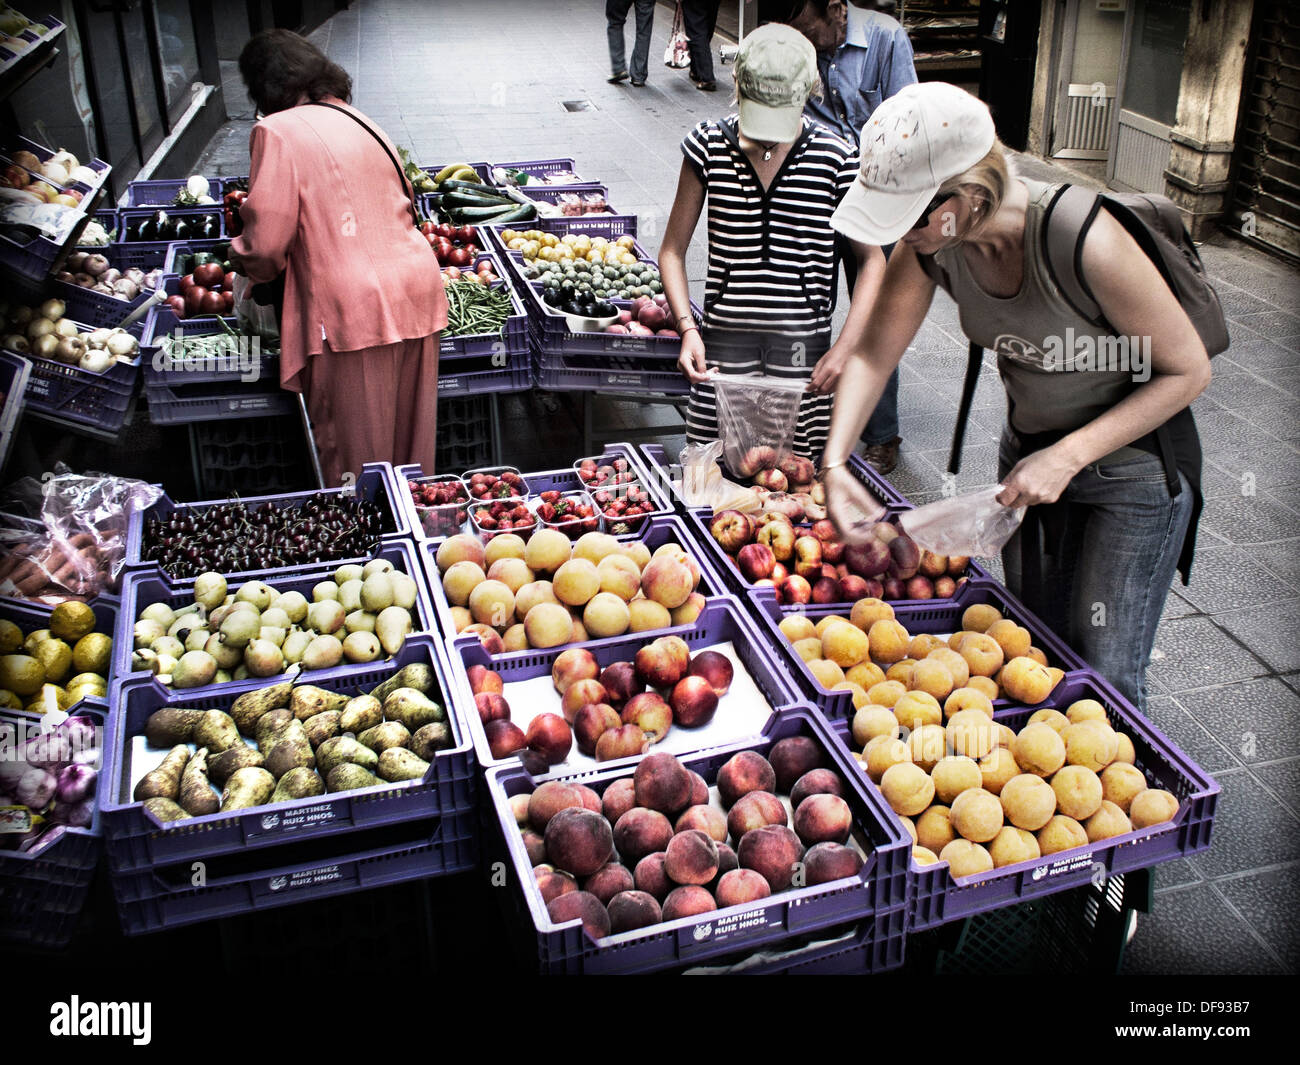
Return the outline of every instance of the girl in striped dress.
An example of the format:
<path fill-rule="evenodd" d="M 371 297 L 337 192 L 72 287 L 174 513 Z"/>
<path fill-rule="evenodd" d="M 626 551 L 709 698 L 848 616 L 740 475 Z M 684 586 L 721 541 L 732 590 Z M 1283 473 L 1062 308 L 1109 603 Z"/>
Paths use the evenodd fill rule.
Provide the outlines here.
<path fill-rule="evenodd" d="M 695 443 L 719 438 L 712 378 L 718 373 L 800 379 L 808 383 L 792 450 L 819 463 L 830 425 L 833 392 L 848 354 L 861 345 L 869 309 L 882 277 L 886 260 L 878 246 L 853 245 L 860 267 L 847 321 L 838 341 L 830 343 L 835 276 L 835 236 L 829 218 L 858 175 L 858 151 L 824 126 L 803 116 L 804 104 L 818 82 L 815 49 L 805 37 L 785 25 L 762 26 L 746 37 L 734 64 L 740 114 L 699 123 L 682 141 L 683 160 L 677 192 L 660 251 L 661 276 L 682 342 L 679 366 L 691 384 L 687 418 L 688 439 Z M 708 205 L 708 268 L 702 318 L 696 322 L 689 299 L 684 257 L 707 197 Z"/>

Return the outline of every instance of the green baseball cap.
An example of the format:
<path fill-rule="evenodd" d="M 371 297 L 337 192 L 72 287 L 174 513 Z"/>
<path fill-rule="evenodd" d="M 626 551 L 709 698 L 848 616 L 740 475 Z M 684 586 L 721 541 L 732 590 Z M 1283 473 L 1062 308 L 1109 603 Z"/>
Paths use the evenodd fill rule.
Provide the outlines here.
<path fill-rule="evenodd" d="M 735 62 L 735 74 L 738 92 L 740 132 L 752 140 L 762 142 L 786 142 L 795 140 L 801 131 L 803 109 L 810 94 L 819 81 L 816 51 L 810 40 L 789 26 L 774 23 L 759 27 L 747 35 L 741 43 Z"/>

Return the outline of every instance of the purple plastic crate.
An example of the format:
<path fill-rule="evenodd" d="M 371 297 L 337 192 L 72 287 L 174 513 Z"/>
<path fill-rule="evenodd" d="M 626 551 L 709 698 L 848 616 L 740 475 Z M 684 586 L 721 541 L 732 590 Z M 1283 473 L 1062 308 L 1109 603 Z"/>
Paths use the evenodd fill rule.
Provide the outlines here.
<path fill-rule="evenodd" d="M 98 802 L 90 828 L 65 828 L 59 838 L 51 840 L 31 854 L 0 849 L 0 942 L 8 946 L 56 950 L 66 947 L 75 933 L 102 849 L 103 821 Z M 3 718 L 31 729 L 39 729 L 40 716 L 19 711 L 3 711 Z M 92 707 L 88 700 L 78 704 L 76 712 L 93 718 L 102 728 L 106 711 Z"/>
<path fill-rule="evenodd" d="M 93 205 L 101 194 L 92 194 L 85 202 L 93 208 L 77 220 L 66 238 L 59 242 L 37 235 L 23 243 L 7 234 L 0 234 L 0 265 L 6 266 L 11 275 L 30 280 L 40 281 L 45 279 L 75 246 L 81 232 L 94 216 Z"/>
<path fill-rule="evenodd" d="M 7 460 L 15 429 L 25 403 L 26 388 L 31 369 L 31 362 L 19 355 L 7 352 L 0 352 L 0 469 Z"/>
<path fill-rule="evenodd" d="M 906 944 L 906 913 L 904 909 L 894 909 L 874 914 L 849 925 L 808 932 L 762 950 L 760 955 L 744 949 L 733 954 L 709 958 L 683 971 L 685 975 L 858 975 L 869 975 L 899 968 L 903 964 Z"/>
<path fill-rule="evenodd" d="M 535 782 L 518 763 L 487 770 L 487 791 L 494 813 L 496 846 L 504 845 L 515 872 L 512 898 L 522 911 L 524 925 L 532 927 L 540 970 L 555 974 L 641 973 L 680 967 L 739 952 L 777 949 L 790 938 L 882 914 L 901 913 L 905 904 L 910 838 L 878 793 L 873 790 L 812 708 L 794 705 L 772 720 L 763 735 L 683 757 L 681 761 L 712 785 L 723 764 L 741 750 L 768 751 L 781 738 L 808 737 L 824 750 L 846 785 L 844 797 L 853 811 L 856 836 L 864 836 L 870 848 L 859 875 L 812 887 L 792 888 L 759 901 L 592 941 L 577 922 L 553 925 L 532 876 L 531 865 L 509 804 L 509 797 L 534 791 Z M 615 780 L 629 776 L 635 767 L 626 760 L 590 772 L 564 777 L 601 792 Z"/>
<path fill-rule="evenodd" d="M 149 714 L 166 706 L 226 710 L 240 693 L 266 686 L 266 681 L 204 689 L 201 694 L 169 693 L 142 677 L 114 686 L 116 705 L 107 733 L 101 795 L 109 864 L 113 872 L 139 872 L 168 863 L 206 860 L 216 855 L 268 853 L 267 863 L 275 860 L 273 851 L 325 836 L 349 836 L 402 822 L 431 817 L 449 818 L 475 810 L 477 770 L 467 723 L 455 707 L 442 648 L 434 637 L 426 635 L 410 638 L 393 660 L 318 672 L 310 682 L 332 691 L 356 695 L 390 678 L 396 670 L 417 662 L 432 665 L 442 695 L 430 697 L 444 705 L 454 744 L 436 755 L 425 778 L 205 816 L 162 825 L 131 798 L 125 752 L 133 737 L 142 733 Z"/>
<path fill-rule="evenodd" d="M 380 508 L 383 518 L 382 540 L 410 537 L 412 529 L 410 514 L 405 504 L 410 498 L 404 479 L 400 480 L 390 463 L 366 463 L 353 484 L 346 488 L 320 489 L 286 494 L 241 498 L 241 502 L 252 512 L 270 503 L 300 506 L 313 498 L 355 495 L 364 501 L 376 503 Z M 168 517 L 178 511 L 201 513 L 207 509 L 231 501 L 219 499 L 188 502 L 175 502 L 164 492 L 157 502 L 144 511 L 133 511 L 128 522 L 124 563 L 128 571 L 156 568 L 154 563 L 144 555 L 143 537 L 147 522 Z M 235 573 L 227 575 L 230 579 L 243 579 L 244 574 Z M 341 565 L 354 560 L 342 559 L 333 565 Z"/>
<path fill-rule="evenodd" d="M 972 579 L 958 589 L 957 595 L 951 600 L 897 601 L 892 603 L 896 619 L 913 636 L 925 633 L 950 633 L 960 630 L 962 613 L 970 606 L 981 603 L 995 606 L 1003 615 L 1029 630 L 1035 644 L 1048 656 L 1049 664 L 1071 674 L 1088 669 L 1084 660 L 1003 587 L 990 579 Z M 819 683 L 779 629 L 780 619 L 791 614 L 804 615 L 814 622 L 829 615 L 848 615 L 850 604 L 804 604 L 793 607 L 781 607 L 776 601 L 770 587 L 753 590 L 749 597 L 768 640 L 775 644 L 785 667 L 797 681 L 801 694 L 829 718 L 850 720 L 855 714 L 850 691 L 830 691 Z M 994 700 L 995 709 L 1013 705 L 1009 699 Z"/>
<path fill-rule="evenodd" d="M 201 252 L 220 254 L 224 248 L 228 253 L 230 238 L 225 237 L 210 240 L 172 241 L 161 266 L 166 275 L 183 276 L 191 272 L 182 262 L 182 257 Z"/>
<path fill-rule="evenodd" d="M 512 311 L 505 321 L 500 334 L 476 334 L 450 337 L 444 330 L 440 344 L 440 360 L 458 360 L 464 357 L 493 356 L 492 367 L 498 369 L 528 362 L 528 327 L 527 314 L 517 294 L 509 283 L 508 274 L 502 266 L 499 254 L 489 250 L 477 255 L 473 267 L 475 271 L 484 260 L 490 263 L 500 279 L 491 286 L 494 290 L 504 289 L 509 292 Z"/>
<path fill-rule="evenodd" d="M 231 330 L 237 330 L 237 318 L 233 315 L 197 314 L 180 319 L 165 302 L 155 302 L 147 316 L 141 343 L 142 349 L 157 349 L 161 337 L 180 331 L 184 337 L 226 332 L 220 323 L 224 321 Z M 163 290 L 168 297 L 179 295 L 181 277 L 167 276 L 163 283 Z"/>
<path fill-rule="evenodd" d="M 462 719 L 467 720 L 479 763 L 486 768 L 517 761 L 513 758 L 497 759 L 492 756 L 476 707 L 467 672 L 470 666 L 482 665 L 497 672 L 506 684 L 541 676 L 549 676 L 555 659 L 565 650 L 577 646 L 589 649 L 602 668 L 616 661 L 631 661 L 639 649 L 662 635 L 679 635 L 694 652 L 730 640 L 740 661 L 774 713 L 801 701 L 796 689 L 740 603 L 729 597 L 710 598 L 696 621 L 686 625 L 558 646 L 553 648 L 507 653 L 491 657 L 472 633 L 448 639 L 449 675 Z M 576 772 L 573 766 L 563 763 L 548 770 L 547 778 Z M 678 727 L 668 734 L 680 733 L 699 750 L 703 743 L 689 730 Z M 537 709 L 559 713 L 560 697 L 556 693 L 553 705 Z M 523 729 L 529 719 L 521 717 L 516 722 Z M 570 755 L 582 757 L 574 746 Z"/>
<path fill-rule="evenodd" d="M 527 173 L 532 178 L 543 178 L 548 175 L 560 172 L 567 172 L 578 174 L 575 160 L 571 158 L 555 158 L 557 159 L 531 160 L 488 164 L 490 171 L 501 170 L 517 170 Z M 567 185 L 551 186 L 543 184 L 539 187 L 554 187 L 565 188 L 594 183 L 592 179 Z"/>
<path fill-rule="evenodd" d="M 653 552 L 666 543 L 677 543 L 694 559 L 701 572 L 701 579 L 697 590 L 707 598 L 719 597 L 727 593 L 721 578 L 707 558 L 703 558 L 698 550 L 693 550 L 693 545 L 678 516 L 672 515 L 651 516 L 634 534 L 618 537 L 623 542 L 642 542 Z M 449 637 L 456 632 L 436 561 L 436 553 L 444 538 L 422 541 L 419 546 L 431 602 L 441 631 Z"/>
<path fill-rule="evenodd" d="M 508 356 L 511 364 L 504 367 L 494 367 L 490 369 L 468 369 L 452 374 L 440 374 L 438 381 L 438 397 L 481 395 L 527 391 L 531 386 L 532 380 L 531 367 L 528 359 L 517 356 Z M 481 361 L 486 362 L 495 356 L 483 357 Z"/>
<path fill-rule="evenodd" d="M 121 208 L 118 213 L 119 228 L 114 244 L 115 256 L 126 266 L 137 266 L 146 270 L 164 266 L 172 241 L 143 242 L 126 239 L 129 227 L 156 215 L 161 210 L 169 216 L 194 221 L 209 215 L 215 217 L 217 224 L 215 236 L 204 238 L 200 232 L 186 238 L 186 240 L 221 239 L 226 237 L 221 205 L 217 204 L 199 208 L 177 208 L 170 210 L 155 207 Z"/>
<path fill-rule="evenodd" d="M 221 323 L 234 327 L 234 319 L 218 319 L 212 316 L 181 320 L 165 307 L 156 307 L 150 314 L 142 347 L 144 354 L 142 362 L 144 385 L 148 389 L 214 384 L 239 384 L 250 390 L 279 389 L 280 359 L 277 339 L 264 345 L 260 337 L 244 337 L 226 332 Z M 220 336 L 229 338 L 222 355 L 196 354 L 190 343 L 199 337 Z M 169 337 L 165 349 L 161 341 Z"/>
<path fill-rule="evenodd" d="M 244 384 L 180 385 L 146 385 L 144 390 L 148 405 L 150 421 L 156 425 L 174 425 L 257 417 L 285 417 L 296 415 L 298 407 L 292 393 L 281 390 L 272 382 L 253 387 Z"/>
<path fill-rule="evenodd" d="M 114 640 L 114 669 L 118 678 L 142 677 L 164 695 L 173 690 L 159 684 L 146 672 L 131 669 L 134 625 L 141 612 L 151 603 L 164 602 L 176 609 L 193 603 L 194 579 L 169 580 L 160 568 L 153 566 L 127 573 L 122 579 L 121 608 Z M 373 557 L 384 558 L 415 580 L 417 591 L 412 634 L 438 632 L 439 617 L 430 599 L 416 549 L 411 541 L 401 538 L 384 540 Z M 342 560 L 313 566 L 248 572 L 230 581 L 232 592 L 248 581 L 260 580 L 270 584 L 277 592 L 300 591 L 311 601 L 311 589 L 319 582 L 330 579 L 339 566 L 360 560 Z M 239 692 L 262 681 L 245 680 L 184 690 L 191 699 L 209 693 Z M 375 668 L 370 662 L 333 667 L 353 674 Z M 302 671 L 298 676 L 310 680 L 323 671 Z M 264 679 L 268 684 L 285 677 L 281 675 Z"/>
<path fill-rule="evenodd" d="M 30 602 L 7 597 L 0 599 L 0 618 L 13 622 L 23 630 L 24 634 L 48 627 L 49 619 L 54 607 L 45 603 Z M 120 600 L 116 596 L 102 595 L 88 601 L 95 616 L 95 632 L 115 637 L 120 608 Z M 109 708 L 109 699 L 107 694 L 103 697 L 87 697 L 70 707 L 68 713 L 79 713 L 82 708 L 93 708 L 106 712 Z M 105 680 L 111 685 L 114 678 L 113 664 L 112 660 Z M 75 675 L 76 671 L 72 669 L 68 676 Z"/>
<path fill-rule="evenodd" d="M 280 863 L 250 871 L 243 855 L 205 859 L 207 881 L 203 888 L 191 888 L 191 862 L 113 876 L 113 885 L 123 931 L 128 935 L 137 935 L 416 880 L 469 871 L 477 866 L 477 816 L 474 812 L 396 825 L 303 847 L 272 861 Z"/>
<path fill-rule="evenodd" d="M 1044 706 L 1062 710 L 1081 698 L 1095 699 L 1105 707 L 1112 726 L 1133 739 L 1137 767 L 1147 775 L 1149 785 L 1171 791 L 1181 802 L 1174 820 L 973 877 L 952 878 L 947 861 L 927 866 L 909 864 L 908 932 L 920 931 L 982 912 L 1090 883 L 1101 867 L 1109 877 L 1208 850 L 1221 787 L 1099 675 L 1089 671 L 1068 676 L 1043 705 L 1034 708 L 1016 707 L 995 710 L 995 720 L 1018 730 L 1034 712 Z M 831 723 L 848 749 L 847 720 Z"/>
<path fill-rule="evenodd" d="M 648 394 L 674 396 L 689 394 L 689 384 L 679 371 L 647 369 L 633 357 L 586 355 L 575 357 L 539 357 L 534 360 L 534 377 L 537 388 L 548 391 L 630 391 Z M 648 338 L 631 338 L 613 336 L 612 340 L 644 340 Z M 599 365 L 573 365 L 584 361 L 598 361 Z M 606 334 L 590 334 L 598 337 Z"/>
<path fill-rule="evenodd" d="M 97 178 L 92 182 L 72 182 L 62 186 L 74 188 L 86 194 L 100 190 L 111 170 L 111 166 L 105 161 L 96 158 L 92 158 L 80 164 L 96 172 Z M 49 159 L 55 154 L 54 150 L 26 137 L 18 136 L 11 145 L 5 150 L 5 154 L 11 156 L 15 152 L 24 150 L 30 152 L 43 162 Z M 56 24 L 60 31 L 64 25 L 52 16 L 36 20 L 49 25 L 52 29 Z M 52 184 L 57 184 L 42 175 L 42 180 Z"/>
<path fill-rule="evenodd" d="M 128 186 L 124 206 L 133 208 L 142 206 L 163 207 L 180 206 L 175 204 L 176 196 L 187 187 L 187 177 L 177 179 L 158 179 L 133 181 Z M 221 209 L 223 178 L 210 175 L 207 179 L 210 187 L 209 194 L 217 203 L 211 206 Z"/>

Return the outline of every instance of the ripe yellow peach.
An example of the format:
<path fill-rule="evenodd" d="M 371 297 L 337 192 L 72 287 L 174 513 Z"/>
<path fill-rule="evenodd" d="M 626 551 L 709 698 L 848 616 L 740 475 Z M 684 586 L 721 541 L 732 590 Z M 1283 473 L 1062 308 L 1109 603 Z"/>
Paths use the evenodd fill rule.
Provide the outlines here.
<path fill-rule="evenodd" d="M 963 613 L 961 621 L 962 629 L 983 634 L 993 623 L 1002 620 L 1002 613 L 995 607 L 988 604 L 976 604 L 967 608 Z"/>
<path fill-rule="evenodd" d="M 873 739 L 879 736 L 898 737 L 900 733 L 900 726 L 892 711 L 886 708 L 867 702 L 856 709 L 851 725 L 851 733 L 854 743 L 860 747 L 865 747 Z"/>
<path fill-rule="evenodd" d="M 1062 738 L 1050 725 L 1040 722 L 1027 725 L 1017 736 L 1011 750 L 1017 763 L 1023 770 L 1045 778 L 1052 776 L 1066 761 L 1066 745 Z"/>
<path fill-rule="evenodd" d="M 899 682 L 884 680 L 867 689 L 868 697 L 872 703 L 891 708 L 906 694 L 906 687 Z"/>
<path fill-rule="evenodd" d="M 1106 721 L 1086 720 L 1067 727 L 1062 734 L 1065 746 L 1067 763 L 1082 766 L 1095 772 L 1099 772 L 1114 761 L 1118 748 L 1118 736 Z"/>
<path fill-rule="evenodd" d="M 979 764 L 971 758 L 960 755 L 948 755 L 938 761 L 931 770 L 931 776 L 935 783 L 936 795 L 941 803 L 950 803 L 962 792 L 970 788 L 979 788 L 983 786 L 983 778 Z"/>
<path fill-rule="evenodd" d="M 950 811 L 948 806 L 941 804 L 933 804 L 921 813 L 915 823 L 916 843 L 929 850 L 939 852 L 950 842 L 958 836 L 950 821 Z"/>
<path fill-rule="evenodd" d="M 834 662 L 843 669 L 847 669 L 862 662 L 867 658 L 869 646 L 867 634 L 855 626 L 847 623 L 841 623 L 829 627 L 821 633 L 822 652 L 824 657 Z"/>
<path fill-rule="evenodd" d="M 1001 619 L 989 626 L 984 634 L 997 642 L 1002 650 L 1005 660 L 1025 655 L 1032 644 L 1032 636 L 1028 630 L 1009 619 Z"/>
<path fill-rule="evenodd" d="M 928 773 L 944 758 L 947 752 L 946 738 L 943 730 L 939 725 L 922 725 L 909 733 L 905 741 L 908 747 L 911 761 Z"/>
<path fill-rule="evenodd" d="M 1026 705 L 1033 705 L 1040 703 L 1048 697 L 1055 685 L 1051 675 L 1046 667 L 1026 657 L 1017 657 L 1008 662 L 1000 674 L 999 684 L 1009 697 Z"/>
<path fill-rule="evenodd" d="M 905 761 L 889 766 L 880 779 L 880 790 L 895 812 L 901 815 L 914 816 L 924 811 L 930 804 L 934 794 L 934 785 L 928 773 L 919 766 Z"/>
<path fill-rule="evenodd" d="M 972 675 L 991 676 L 1001 669 L 1004 661 L 1002 649 L 991 637 L 977 633 L 971 633 L 966 636 L 957 649 L 959 653 L 966 662 Z"/>
<path fill-rule="evenodd" d="M 1141 829 L 1172 820 L 1179 810 L 1179 804 L 1177 798 L 1165 789 L 1148 789 L 1138 794 L 1132 801 L 1129 812 L 1129 816 L 1135 829 Z"/>
<path fill-rule="evenodd" d="M 987 695 L 972 687 L 955 688 L 948 696 L 944 703 L 944 713 L 947 718 L 962 710 L 972 709 L 981 711 L 991 719 L 993 715 L 993 704 Z"/>
<path fill-rule="evenodd" d="M 868 631 L 871 656 L 876 662 L 890 664 L 901 660 L 905 657 L 910 638 L 905 628 L 898 621 L 881 619 L 872 623 Z"/>
<path fill-rule="evenodd" d="M 814 624 L 808 616 L 803 614 L 790 614 L 783 617 L 778 627 L 787 640 L 791 643 L 818 635 Z"/>
<path fill-rule="evenodd" d="M 949 720 L 945 729 L 948 745 L 955 754 L 964 755 L 977 760 L 987 756 L 996 746 L 996 728 L 993 721 L 979 709 L 967 709 L 956 712 Z"/>
<path fill-rule="evenodd" d="M 869 597 L 857 601 L 853 606 L 850 613 L 851 622 L 865 631 L 869 631 L 874 623 L 881 620 L 894 620 L 895 612 L 892 605 L 880 599 Z"/>
<path fill-rule="evenodd" d="M 902 727 L 911 730 L 917 729 L 924 725 L 939 725 L 942 721 L 942 710 L 935 698 L 927 693 L 919 691 L 907 691 L 892 705 L 893 712 Z"/>
<path fill-rule="evenodd" d="M 1005 783 L 1000 792 L 999 796 L 1006 818 L 1013 826 L 1029 831 L 1037 831 L 1046 825 L 1057 812 L 1057 796 L 1051 784 L 1036 775 L 1026 773 L 1017 775 Z"/>
<path fill-rule="evenodd" d="M 913 689 L 925 692 L 938 700 L 946 700 L 954 689 L 954 682 L 950 669 L 940 661 L 926 659 L 916 662 L 912 672 L 911 685 Z"/>
<path fill-rule="evenodd" d="M 981 845 L 964 838 L 952 840 L 940 853 L 939 860 L 948 862 L 951 875 L 956 879 L 983 874 L 991 871 L 994 867 L 992 858 L 988 851 Z"/>
<path fill-rule="evenodd" d="M 1021 774 L 1021 770 L 1012 753 L 1008 748 L 999 746 L 994 748 L 988 755 L 979 762 L 983 788 L 993 794 L 998 795 L 1008 781 Z"/>
<path fill-rule="evenodd" d="M 926 657 L 926 661 L 937 661 L 948 669 L 953 679 L 954 687 L 974 686 L 969 667 L 965 659 L 957 652 L 945 646 L 932 650 Z"/>
<path fill-rule="evenodd" d="M 629 619 L 629 632 L 643 632 L 670 627 L 672 623 L 670 612 L 661 604 L 650 599 L 638 598 L 628 603 Z"/>
<path fill-rule="evenodd" d="M 872 662 L 866 660 L 846 670 L 846 679 L 855 683 L 868 690 L 886 679 L 884 673 L 879 666 Z"/>
<path fill-rule="evenodd" d="M 874 783 L 880 783 L 885 772 L 893 766 L 911 762 L 909 748 L 902 740 L 881 734 L 868 742 L 863 752 L 866 762 L 867 775 Z"/>

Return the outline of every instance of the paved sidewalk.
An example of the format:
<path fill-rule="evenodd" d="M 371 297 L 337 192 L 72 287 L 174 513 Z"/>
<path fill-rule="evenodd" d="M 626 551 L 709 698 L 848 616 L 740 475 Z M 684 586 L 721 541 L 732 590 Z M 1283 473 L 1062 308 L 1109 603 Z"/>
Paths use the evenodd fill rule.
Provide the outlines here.
<path fill-rule="evenodd" d="M 1216 235 L 1201 251 L 1231 321 L 1233 346 L 1214 361 L 1214 382 L 1194 406 L 1204 445 L 1206 502 L 1192 584 L 1173 586 L 1152 664 L 1154 722 L 1223 785 L 1213 849 L 1195 858 L 1159 868 L 1155 912 L 1143 917 L 1125 964 L 1129 972 L 1294 973 L 1300 965 L 1300 922 L 1294 906 L 1300 862 L 1300 534 L 1300 279 L 1294 270 L 1226 235 Z M 355 103 L 424 163 L 574 156 L 580 172 L 606 182 L 615 209 L 640 215 L 642 242 L 655 251 L 674 195 L 682 136 L 699 118 L 728 112 L 730 67 L 718 67 L 720 92 L 706 95 L 661 62 L 672 8 L 658 7 L 648 86 L 610 85 L 601 0 L 408 0 L 361 0 L 317 30 L 314 39 L 355 77 Z M 904 452 L 893 479 L 917 503 L 938 497 L 964 368 L 965 348 L 953 303 L 940 293 L 904 364 L 900 400 Z M 506 441 L 535 468 L 539 455 L 566 464 L 576 452 L 574 429 L 532 395 L 506 402 Z M 958 483 L 963 490 L 993 481 L 1004 406 L 1002 390 L 990 360 L 981 378 Z M 227 106 L 236 119 L 216 137 L 198 170 L 245 174 L 251 110 L 237 98 L 237 76 L 228 64 Z M 641 405 L 597 402 L 599 419 L 632 428 L 664 416 Z M 705 255 L 702 225 L 687 262 L 693 284 L 703 285 Z M 1042 160 L 1022 159 L 1021 170 L 1032 177 L 1073 175 Z M 589 100 L 595 109 L 568 113 L 565 100 Z M 682 442 L 679 430 L 663 439 L 671 451 Z"/>

